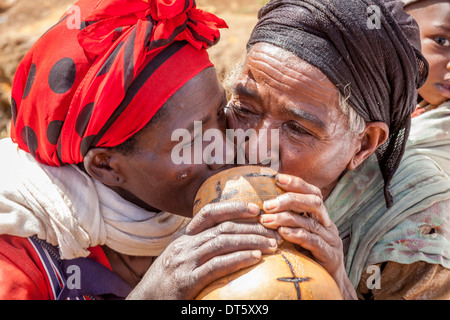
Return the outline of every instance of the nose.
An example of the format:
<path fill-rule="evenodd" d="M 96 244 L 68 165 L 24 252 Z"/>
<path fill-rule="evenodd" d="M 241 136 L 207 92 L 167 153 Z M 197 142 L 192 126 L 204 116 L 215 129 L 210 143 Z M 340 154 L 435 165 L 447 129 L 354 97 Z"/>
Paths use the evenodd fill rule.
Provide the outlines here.
<path fill-rule="evenodd" d="M 235 166 L 235 160 L 234 143 L 230 140 L 221 132 L 217 130 L 214 135 L 214 140 L 205 146 L 203 150 L 203 158 L 209 169 L 216 173 L 220 171 L 228 169 Z M 210 140 L 207 131 L 205 134 L 206 140 Z"/>
<path fill-rule="evenodd" d="M 266 166 L 270 167 L 278 172 L 279 164 L 279 130 L 272 127 L 269 124 L 265 123 L 255 130 L 254 128 L 245 143 L 246 159 L 247 164 L 253 165 Z"/>

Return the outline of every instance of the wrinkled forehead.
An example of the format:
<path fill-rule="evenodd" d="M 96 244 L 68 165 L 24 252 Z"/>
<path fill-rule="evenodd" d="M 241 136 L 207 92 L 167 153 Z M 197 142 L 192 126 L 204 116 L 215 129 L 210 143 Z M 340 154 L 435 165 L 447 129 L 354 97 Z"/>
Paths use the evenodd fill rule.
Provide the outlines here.
<path fill-rule="evenodd" d="M 337 88 L 321 70 L 302 59 L 293 53 L 277 46 L 268 43 L 260 42 L 252 46 L 248 53 L 238 79 L 234 84 L 234 89 L 244 85 L 249 89 L 257 90 L 255 82 L 267 86 L 285 96 L 290 96 L 294 99 L 299 99 L 302 95 L 319 99 L 325 103 L 335 105 L 339 98 L 339 92 Z"/>

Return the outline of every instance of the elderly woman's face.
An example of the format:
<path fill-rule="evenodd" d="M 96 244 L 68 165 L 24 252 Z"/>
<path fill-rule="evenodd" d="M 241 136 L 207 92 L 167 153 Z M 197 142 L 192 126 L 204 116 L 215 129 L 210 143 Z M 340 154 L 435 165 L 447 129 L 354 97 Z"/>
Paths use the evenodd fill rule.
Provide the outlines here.
<path fill-rule="evenodd" d="M 321 189 L 323 196 L 327 197 L 361 146 L 360 140 L 349 131 L 348 121 L 338 107 L 339 97 L 338 90 L 321 71 L 295 56 L 277 47 L 262 42 L 253 46 L 248 54 L 242 72 L 233 87 L 233 96 L 227 112 L 228 124 L 229 128 L 246 130 L 249 128 L 275 130 L 279 130 L 279 142 L 280 172 L 297 176 Z M 248 160 L 251 152 L 256 152 L 257 145 L 247 146 L 246 155 Z"/>

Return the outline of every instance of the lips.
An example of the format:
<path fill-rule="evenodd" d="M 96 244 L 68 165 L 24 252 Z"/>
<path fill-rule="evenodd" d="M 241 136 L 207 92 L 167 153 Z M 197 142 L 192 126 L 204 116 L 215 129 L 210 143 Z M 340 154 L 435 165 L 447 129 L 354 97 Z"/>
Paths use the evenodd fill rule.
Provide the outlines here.
<path fill-rule="evenodd" d="M 450 83 L 446 83 L 448 82 L 444 83 L 438 83 L 436 86 L 437 88 L 445 98 L 450 99 Z"/>

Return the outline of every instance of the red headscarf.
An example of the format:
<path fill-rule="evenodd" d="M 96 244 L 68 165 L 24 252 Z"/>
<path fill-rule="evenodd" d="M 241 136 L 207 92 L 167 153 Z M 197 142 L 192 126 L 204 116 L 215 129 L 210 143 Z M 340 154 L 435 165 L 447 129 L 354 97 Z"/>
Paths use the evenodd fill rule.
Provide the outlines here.
<path fill-rule="evenodd" d="M 48 165 L 57 166 L 82 162 L 84 156 L 91 146 L 112 147 L 123 142 L 146 125 L 163 104 L 190 79 L 212 64 L 205 49 L 216 43 L 220 36 L 218 28 L 227 27 L 224 21 L 211 14 L 196 8 L 194 0 L 81 0 L 75 4 L 81 11 L 81 25 L 79 29 L 70 28 L 69 19 L 75 18 L 70 15 L 65 16 L 39 39 L 24 58 L 17 70 L 12 89 L 12 113 L 11 136 L 21 149 L 29 152 L 40 162 Z"/>

